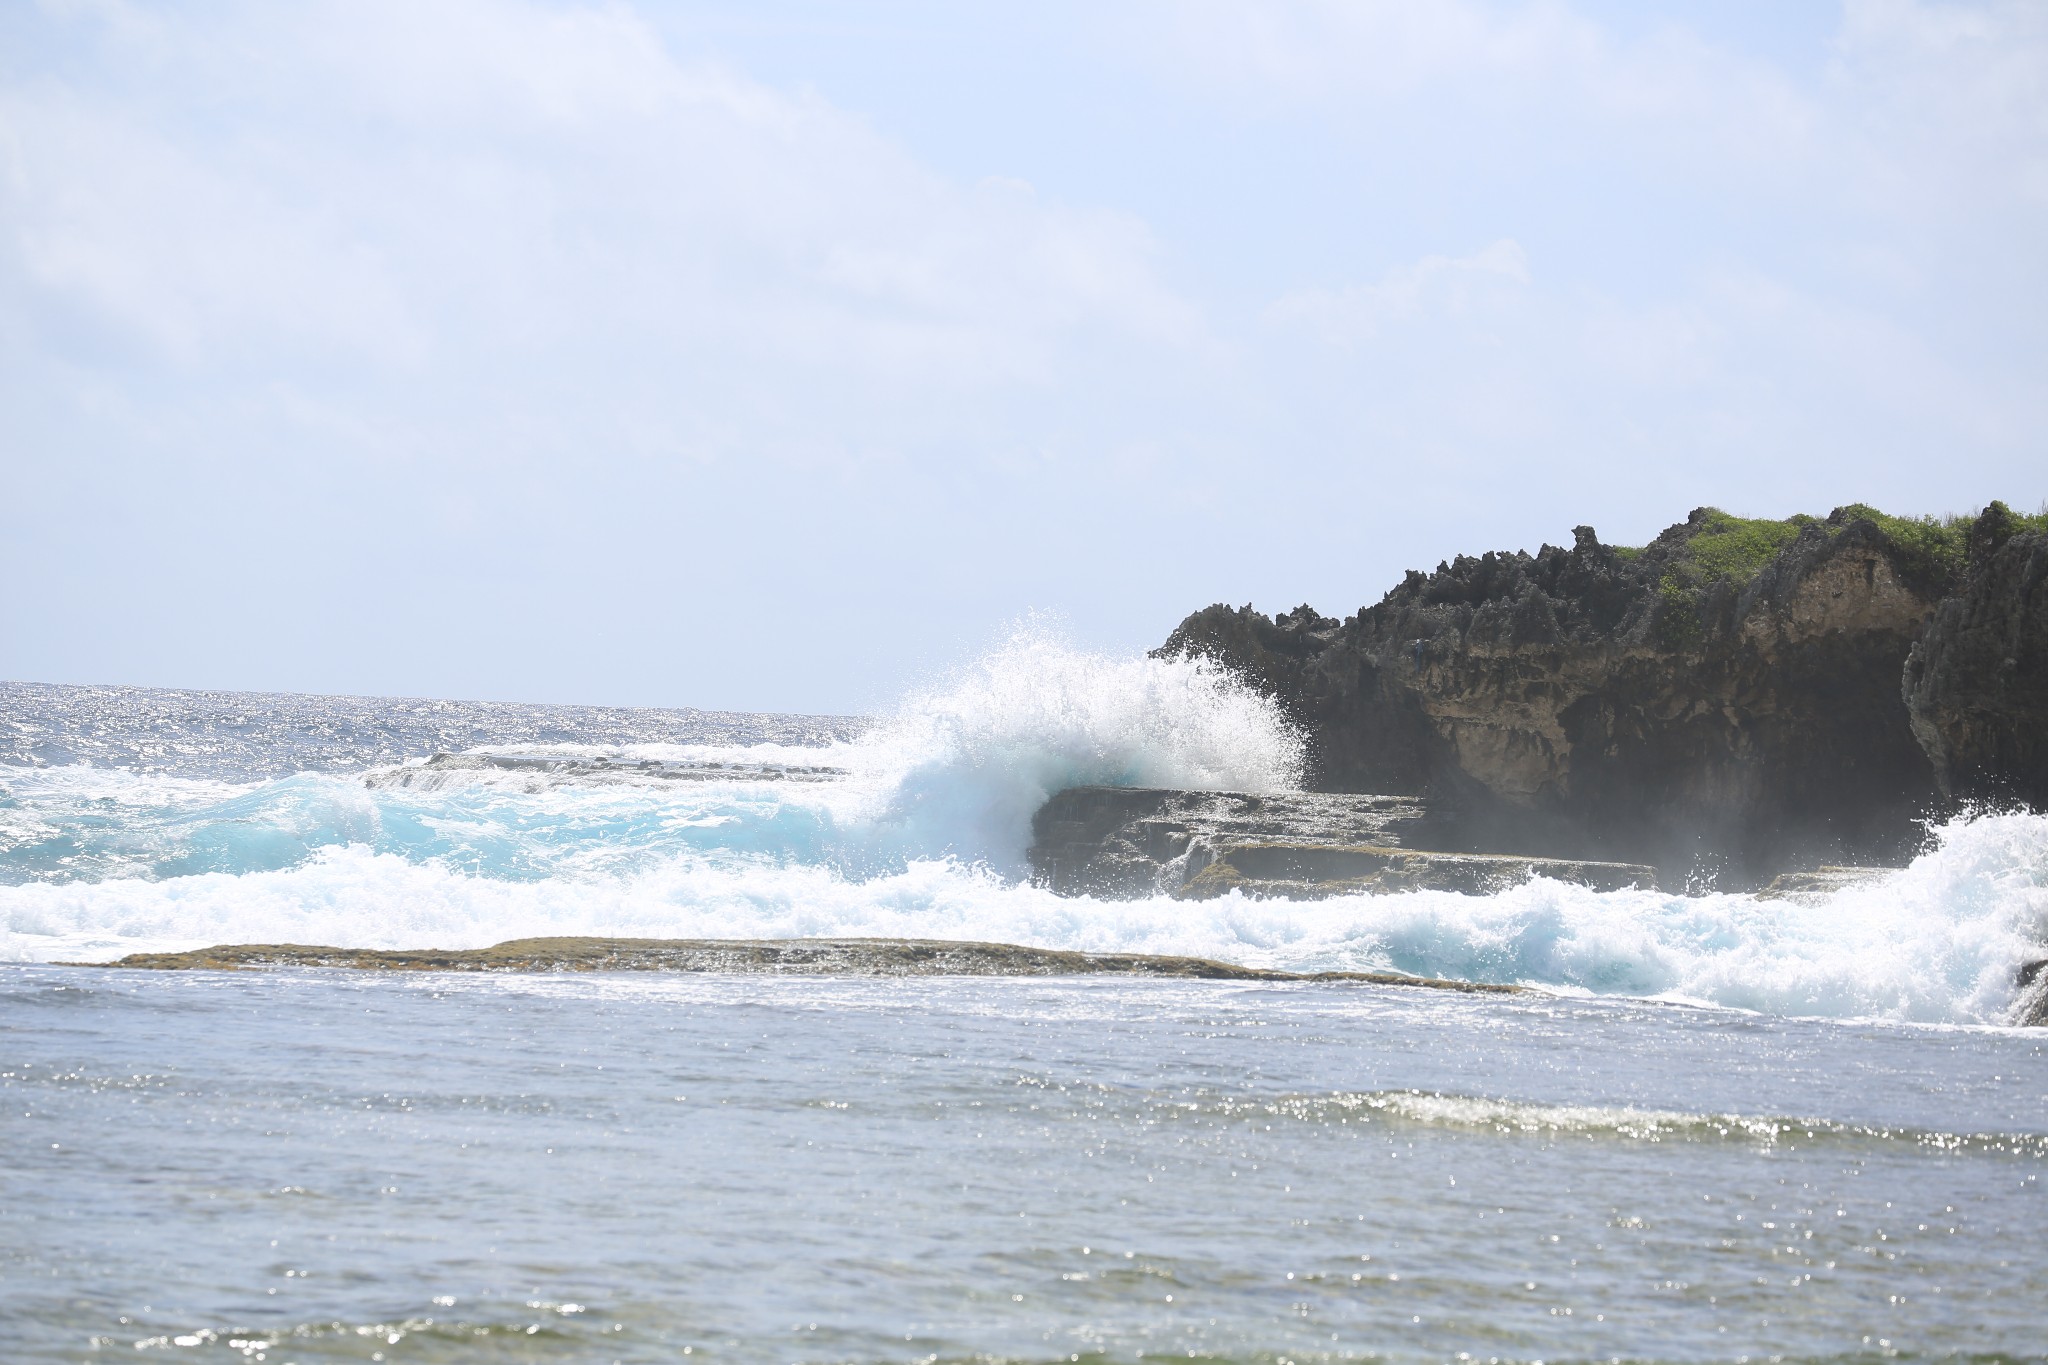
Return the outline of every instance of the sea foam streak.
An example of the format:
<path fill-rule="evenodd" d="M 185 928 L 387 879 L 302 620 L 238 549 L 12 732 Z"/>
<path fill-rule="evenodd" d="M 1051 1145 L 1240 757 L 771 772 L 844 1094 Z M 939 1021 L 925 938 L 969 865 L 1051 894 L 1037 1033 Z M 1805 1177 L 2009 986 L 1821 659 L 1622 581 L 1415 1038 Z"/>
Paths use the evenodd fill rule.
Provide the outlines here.
<path fill-rule="evenodd" d="M 2012 1007 L 2014 970 L 2048 937 L 2048 818 L 2020 813 L 1961 819 L 1933 832 L 1929 850 L 1903 872 L 1808 903 L 1639 891 L 1606 893 L 1540 880 L 1485 898 L 1431 892 L 1322 901 L 1105 902 L 1054 897 L 1021 881 L 1031 813 L 1049 792 L 1087 782 L 1270 791 L 1298 781 L 1302 741 L 1270 704 L 1210 665 L 1184 660 L 1106 659 L 1022 634 L 946 686 L 914 697 L 865 735 L 824 746 L 617 745 L 580 753 L 844 768 L 834 782 L 734 781 L 577 786 L 489 772 L 433 790 L 369 789 L 357 776 L 310 774 L 241 786 L 80 768 L 5 769 L 1 829 L 0 958 L 99 960 L 138 950 L 239 941 L 463 947 L 537 934 L 739 937 L 870 935 L 986 939 L 1060 948 L 1184 953 L 1297 969 L 1385 969 L 1630 996 L 1661 996 L 1782 1014 L 1996 1024 Z"/>

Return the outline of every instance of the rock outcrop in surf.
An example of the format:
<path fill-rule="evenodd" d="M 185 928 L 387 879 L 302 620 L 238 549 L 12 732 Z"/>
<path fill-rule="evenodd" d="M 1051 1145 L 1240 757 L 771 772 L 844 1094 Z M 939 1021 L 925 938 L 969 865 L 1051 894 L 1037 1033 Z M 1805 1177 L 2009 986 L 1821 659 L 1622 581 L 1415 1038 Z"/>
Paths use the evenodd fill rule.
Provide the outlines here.
<path fill-rule="evenodd" d="M 1975 520 L 1897 519 L 1860 505 L 1783 521 L 1746 520 L 1704 507 L 1642 549 L 1610 546 L 1581 526 L 1571 547 L 1457 557 L 1429 574 L 1412 572 L 1377 604 L 1338 620 L 1305 606 L 1275 617 L 1218 604 L 1187 617 L 1158 652 L 1218 658 L 1269 692 L 1310 735 L 1310 787 L 1329 792 L 1418 793 L 1456 824 L 1450 847 L 1659 864 L 1667 875 L 1711 870 L 1725 886 L 1754 885 L 1800 865 L 1903 862 L 1923 837 L 1919 819 L 1963 797 L 1994 795 L 2040 802 L 2048 773 L 2048 523 L 1994 505 Z"/>
<path fill-rule="evenodd" d="M 1490 894 L 1538 876 L 1608 890 L 1656 885 L 1654 868 L 1620 863 L 1439 851 L 1454 834 L 1427 802 L 1408 797 L 1294 792 L 1257 794 L 1092 786 L 1065 789 L 1051 797 L 1034 816 L 1030 856 L 1036 881 L 1059 894 L 1127 899 L 1161 894 L 1184 900 L 1214 899 L 1235 890 L 1256 897 L 1299 899 L 1418 890 Z"/>

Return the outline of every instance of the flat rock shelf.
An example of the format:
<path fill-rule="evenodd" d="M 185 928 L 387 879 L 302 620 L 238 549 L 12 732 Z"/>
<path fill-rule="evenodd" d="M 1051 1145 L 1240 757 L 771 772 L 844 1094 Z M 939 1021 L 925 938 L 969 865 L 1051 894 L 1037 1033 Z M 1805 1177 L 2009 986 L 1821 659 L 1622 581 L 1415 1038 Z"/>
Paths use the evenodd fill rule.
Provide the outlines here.
<path fill-rule="evenodd" d="M 1058 894 L 1127 899 L 1161 894 L 1194 901 L 1237 892 L 1256 897 L 1303 899 L 1427 890 L 1487 895 L 1537 876 L 1608 890 L 1657 886 L 1657 869 L 1646 865 L 1529 856 L 1512 850 L 1462 848 L 1456 814 L 1418 796 L 1292 792 L 1259 794 L 1090 786 L 1064 789 L 1048 799 L 1034 816 L 1030 857 L 1036 881 Z"/>
<path fill-rule="evenodd" d="M 374 950 L 291 944 L 223 945 L 183 952 L 135 954 L 107 964 L 70 964 L 158 970 L 230 970 L 299 967 L 326 967 L 402 971 L 524 972 L 641 971 L 864 976 L 1064 976 L 1103 975 L 1283 982 L 1346 982 L 1492 994 L 1521 994 L 1523 987 L 1428 978 L 1389 972 L 1292 972 L 1247 967 L 1206 959 L 1163 955 L 1073 952 L 980 942 L 901 939 L 681 940 L 581 937 L 520 938 L 483 949 Z"/>

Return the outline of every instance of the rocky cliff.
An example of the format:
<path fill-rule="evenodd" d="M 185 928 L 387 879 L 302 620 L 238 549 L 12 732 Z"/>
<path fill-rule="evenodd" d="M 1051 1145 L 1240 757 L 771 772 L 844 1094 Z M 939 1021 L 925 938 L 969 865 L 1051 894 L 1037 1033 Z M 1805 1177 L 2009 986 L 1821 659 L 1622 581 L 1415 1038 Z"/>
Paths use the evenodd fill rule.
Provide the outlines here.
<path fill-rule="evenodd" d="M 1932 762 L 1934 778 L 1947 796 L 1970 801 L 2019 801 L 2048 811 L 2048 533 L 2020 531 L 2005 509 L 1995 507 L 1976 523 L 1966 582 L 1939 606 L 1909 655 L 1905 678 L 1905 695 L 1913 731 Z"/>
<path fill-rule="evenodd" d="M 1996 504 L 1975 522 L 1891 518 L 1861 505 L 1784 521 L 1753 521 L 1702 508 L 1643 548 L 1610 547 L 1581 526 L 1571 547 L 1457 557 L 1430 574 L 1412 572 L 1378 603 L 1340 620 L 1304 607 L 1275 617 L 1217 605 L 1187 618 L 1160 651 L 1206 653 L 1227 662 L 1276 696 L 1311 735 L 1312 786 L 1325 791 L 1418 793 L 1458 819 L 1450 846 L 1658 863 L 1668 876 L 1711 870 L 1728 885 L 1755 884 L 1791 866 L 1902 859 L 1921 837 L 1915 820 L 1958 791 L 2039 792 L 2048 712 L 2043 703 L 2044 552 L 2039 527 Z"/>

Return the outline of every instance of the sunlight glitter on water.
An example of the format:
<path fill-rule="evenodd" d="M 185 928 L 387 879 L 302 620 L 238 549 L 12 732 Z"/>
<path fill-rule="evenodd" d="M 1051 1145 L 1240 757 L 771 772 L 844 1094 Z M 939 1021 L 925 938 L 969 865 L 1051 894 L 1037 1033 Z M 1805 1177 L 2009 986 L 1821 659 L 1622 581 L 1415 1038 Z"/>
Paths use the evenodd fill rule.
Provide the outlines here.
<path fill-rule="evenodd" d="M 132 1351 L 293 1361 L 498 1359 L 739 1360 L 1058 1359 L 1547 1359 L 1858 1358 L 1867 1331 L 1912 1357 L 1964 1342 L 2024 1356 L 2048 1280 L 2041 1179 L 2048 1156 L 2048 1045 L 2032 1034 L 1775 1021 L 1604 1000 L 1474 1000 L 1411 990 L 1116 981 L 383 977 L 312 972 L 155 975 L 28 966 L 0 969 L 0 1100 L 15 1161 L 0 1181 L 7 1264 L 0 1306 L 33 1359 Z"/>

